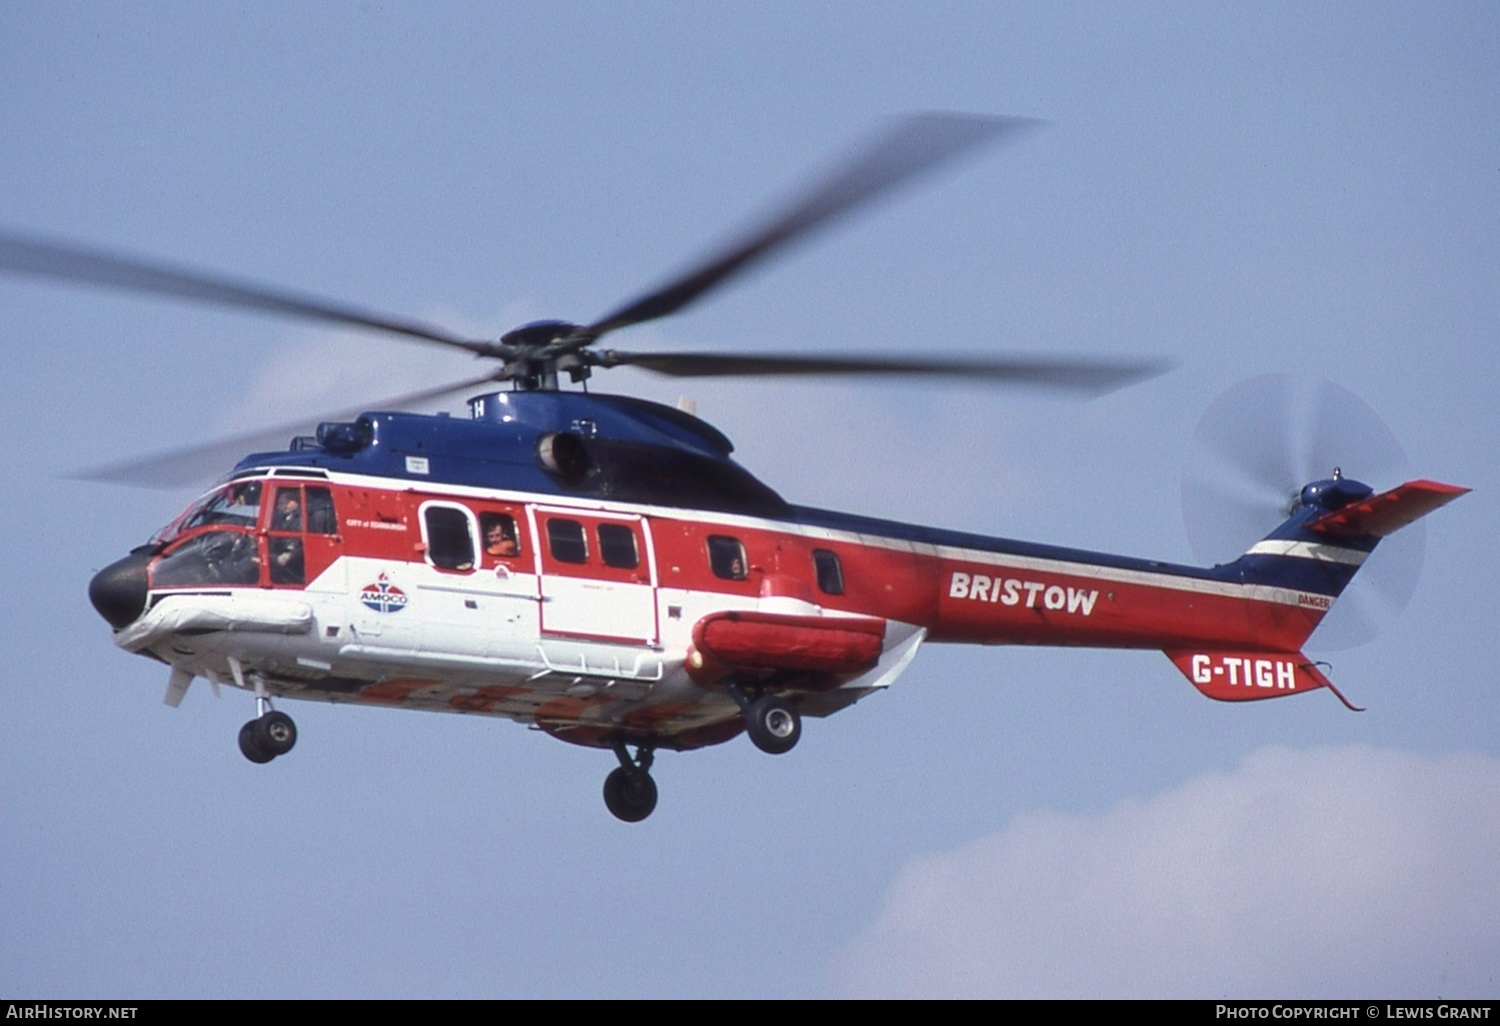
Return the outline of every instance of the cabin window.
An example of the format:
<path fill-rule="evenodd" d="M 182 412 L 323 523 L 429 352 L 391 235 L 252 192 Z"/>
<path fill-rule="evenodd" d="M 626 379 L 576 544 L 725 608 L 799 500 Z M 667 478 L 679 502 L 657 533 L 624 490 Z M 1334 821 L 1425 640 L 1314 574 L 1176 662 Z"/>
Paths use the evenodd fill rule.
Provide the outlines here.
<path fill-rule="evenodd" d="M 837 554 L 829 550 L 818 549 L 813 552 L 817 583 L 820 590 L 826 594 L 835 595 L 843 595 L 844 583 L 840 561 Z"/>
<path fill-rule="evenodd" d="M 480 522 L 485 554 L 491 558 L 507 559 L 520 555 L 521 547 L 516 522 L 512 515 L 497 513 L 480 513 Z"/>
<path fill-rule="evenodd" d="M 319 486 L 307 486 L 306 492 L 307 533 L 332 535 L 337 533 L 338 522 L 330 489 Z"/>
<path fill-rule="evenodd" d="M 707 540 L 709 560 L 712 571 L 719 578 L 731 580 L 743 580 L 747 577 L 744 545 L 734 537 L 711 535 Z"/>
<path fill-rule="evenodd" d="M 254 527 L 259 517 L 262 484 L 258 481 L 234 483 L 208 497 L 189 516 L 182 530 L 222 524 L 243 527 Z"/>
<path fill-rule="evenodd" d="M 628 525 L 603 523 L 598 525 L 597 530 L 601 557 L 606 566 L 622 569 L 635 569 L 639 564 L 639 555 L 634 531 Z"/>
<path fill-rule="evenodd" d="M 588 562 L 588 549 L 586 535 L 583 525 L 578 521 L 567 519 L 551 519 L 546 522 L 550 553 L 555 560 L 562 563 L 582 564 Z"/>
<path fill-rule="evenodd" d="M 463 509 L 447 506 L 429 505 L 423 512 L 428 558 L 433 565 L 443 569 L 464 571 L 473 569 L 475 560 L 475 548 L 472 536 L 469 515 Z"/>

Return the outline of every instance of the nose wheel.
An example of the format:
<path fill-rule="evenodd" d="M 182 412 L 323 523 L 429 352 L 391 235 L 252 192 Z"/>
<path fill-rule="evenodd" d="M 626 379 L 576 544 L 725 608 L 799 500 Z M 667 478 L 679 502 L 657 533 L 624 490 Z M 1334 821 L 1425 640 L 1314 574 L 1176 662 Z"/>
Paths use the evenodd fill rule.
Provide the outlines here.
<path fill-rule="evenodd" d="M 615 817 L 625 822 L 639 822 L 648 817 L 656 806 L 658 798 L 657 787 L 649 772 L 653 759 L 653 751 L 647 746 L 638 746 L 636 756 L 632 759 L 623 743 L 616 743 L 614 750 L 621 764 L 606 777 L 603 794 L 606 806 Z"/>
<path fill-rule="evenodd" d="M 238 741 L 241 752 L 249 761 L 259 764 L 267 763 L 279 756 L 288 753 L 294 746 L 297 739 L 297 729 L 291 717 L 279 711 L 271 710 L 243 725 L 239 732 Z"/>

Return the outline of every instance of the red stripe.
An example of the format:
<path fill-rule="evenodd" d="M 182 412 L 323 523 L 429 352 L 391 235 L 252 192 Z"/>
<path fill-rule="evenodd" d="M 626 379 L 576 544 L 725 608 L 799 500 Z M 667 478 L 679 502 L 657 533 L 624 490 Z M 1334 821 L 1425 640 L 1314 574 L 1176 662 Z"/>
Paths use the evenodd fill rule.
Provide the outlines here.
<path fill-rule="evenodd" d="M 721 595 L 745 605 L 770 595 L 802 597 L 828 610 L 925 626 L 932 642 L 1070 645 L 1143 648 L 1171 648 L 1208 644 L 1222 648 L 1251 647 L 1298 648 L 1327 610 L 1211 593 L 1197 578 L 1192 589 L 1099 579 L 1081 565 L 1077 573 L 1026 570 L 917 553 L 897 546 L 826 540 L 768 526 L 743 527 L 655 515 L 647 516 L 655 552 L 658 587 Z M 522 553 L 503 562 L 517 573 L 535 573 L 539 539 L 531 535 L 525 505 L 557 508 L 556 500 L 526 504 L 422 492 L 333 484 L 341 534 L 331 542 L 341 554 L 408 564 L 425 561 L 418 508 L 434 498 L 463 505 L 476 513 L 504 512 L 516 519 Z M 709 535 L 733 536 L 744 544 L 748 567 L 744 580 L 727 580 L 712 573 L 707 548 Z M 842 563 L 844 592 L 833 596 L 818 589 L 813 550 L 833 551 Z M 978 595 L 954 596 L 954 573 L 985 585 Z M 591 552 L 591 569 L 569 568 L 602 578 L 613 576 Z M 498 561 L 485 555 L 475 573 L 493 569 Z M 802 588 L 788 588 L 788 580 L 805 583 Z M 592 522 L 598 519 L 580 510 L 579 517 Z"/>

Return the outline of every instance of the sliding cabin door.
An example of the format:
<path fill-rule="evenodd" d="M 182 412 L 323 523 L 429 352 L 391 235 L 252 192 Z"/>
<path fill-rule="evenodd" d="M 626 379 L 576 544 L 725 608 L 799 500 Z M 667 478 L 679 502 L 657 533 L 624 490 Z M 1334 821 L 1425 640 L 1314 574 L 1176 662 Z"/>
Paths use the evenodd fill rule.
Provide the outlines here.
<path fill-rule="evenodd" d="M 655 562 L 651 547 L 649 522 L 640 517 L 537 507 L 530 509 L 537 546 L 540 586 L 540 622 L 543 633 L 589 639 L 655 644 L 658 638 Z"/>

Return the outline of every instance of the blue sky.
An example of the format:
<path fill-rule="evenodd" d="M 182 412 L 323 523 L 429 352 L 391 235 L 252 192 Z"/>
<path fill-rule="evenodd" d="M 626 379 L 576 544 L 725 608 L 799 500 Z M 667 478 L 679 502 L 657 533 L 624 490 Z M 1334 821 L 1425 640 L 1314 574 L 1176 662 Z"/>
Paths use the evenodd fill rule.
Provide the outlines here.
<path fill-rule="evenodd" d="M 302 736 L 294 756 L 256 768 L 234 748 L 250 699 L 196 688 L 175 712 L 161 705 L 165 670 L 117 651 L 84 596 L 90 574 L 148 536 L 193 497 L 75 482 L 60 474 L 471 374 L 465 359 L 377 338 L 13 279 L 0 281 L 4 451 L 8 741 L 0 749 L 0 993 L 19 996 L 803 996 L 833 994 L 1494 994 L 1500 782 L 1494 655 L 1500 294 L 1500 14 L 1493 5 L 328 4 L 250 5 L 12 3 L 0 12 L 0 224 L 170 258 L 494 335 L 531 317 L 593 318 L 684 264 L 893 113 L 926 108 L 1026 115 L 1051 124 L 822 237 L 677 318 L 618 337 L 621 348 L 1148 355 L 1177 361 L 1171 374 L 1086 405 L 961 386 L 693 383 L 699 413 L 735 439 L 742 462 L 794 501 L 1039 541 L 1188 561 L 1178 486 L 1198 418 L 1221 391 L 1264 372 L 1334 380 L 1377 409 L 1407 450 L 1414 473 L 1476 488 L 1430 521 L 1424 574 L 1406 613 L 1370 644 L 1332 655 L 1334 678 L 1367 713 L 1352 715 L 1326 694 L 1246 707 L 1207 702 L 1157 653 L 928 648 L 890 691 L 807 729 L 795 753 L 771 759 L 744 742 L 657 760 L 662 806 L 640 827 L 614 822 L 598 797 L 611 758 L 486 719 L 293 705 Z M 602 387 L 673 402 L 682 387 L 619 370 Z M 1244 959 L 1246 941 L 1299 956 Z"/>

